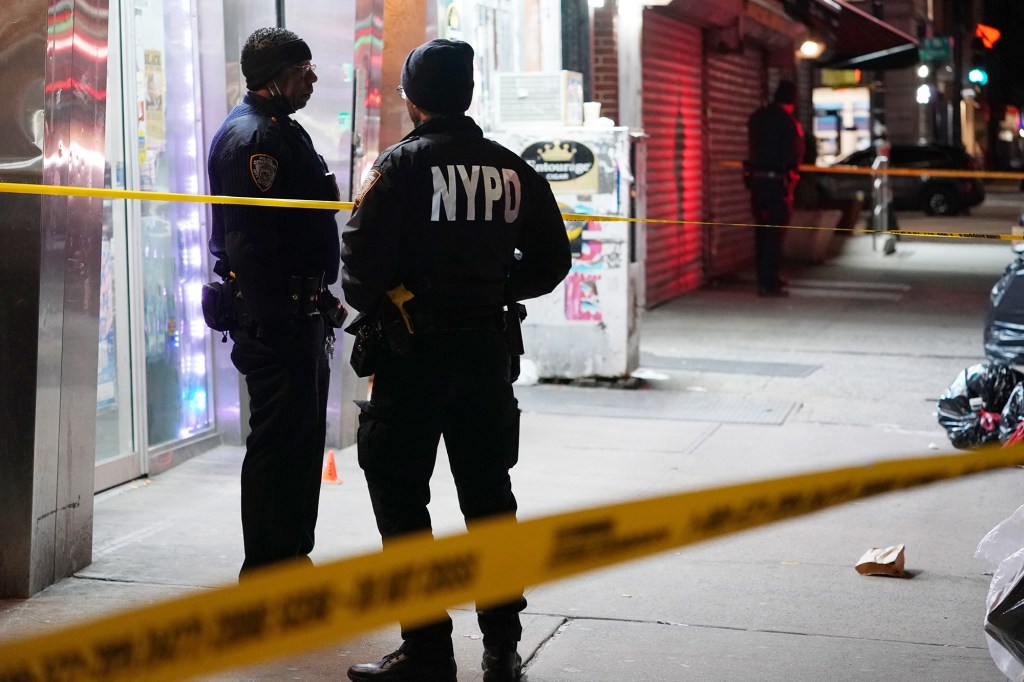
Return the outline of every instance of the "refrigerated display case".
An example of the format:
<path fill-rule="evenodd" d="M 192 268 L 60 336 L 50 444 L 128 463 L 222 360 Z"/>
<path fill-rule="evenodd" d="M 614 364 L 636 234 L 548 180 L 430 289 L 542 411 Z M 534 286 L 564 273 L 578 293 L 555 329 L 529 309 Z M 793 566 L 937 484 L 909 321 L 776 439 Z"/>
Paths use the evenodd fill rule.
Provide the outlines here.
<path fill-rule="evenodd" d="M 142 281 L 148 444 L 152 446 L 186 438 L 212 427 L 207 370 L 209 343 L 198 299 L 201 286 L 207 279 L 204 211 L 197 204 L 157 201 L 141 202 Z M 191 0 L 135 0 L 135 49 L 138 111 L 137 130 L 140 188 L 160 192 L 198 193 L 203 162 L 196 113 L 198 109 L 197 73 Z"/>

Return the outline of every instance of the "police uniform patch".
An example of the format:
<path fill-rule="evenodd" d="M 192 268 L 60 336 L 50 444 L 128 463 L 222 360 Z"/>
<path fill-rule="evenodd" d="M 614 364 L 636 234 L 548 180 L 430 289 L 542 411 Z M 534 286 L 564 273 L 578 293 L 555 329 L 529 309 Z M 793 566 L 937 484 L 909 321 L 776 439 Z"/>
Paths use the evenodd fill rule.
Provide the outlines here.
<path fill-rule="evenodd" d="M 275 158 L 265 154 L 255 154 L 250 157 L 250 169 L 251 175 L 256 185 L 264 192 L 268 191 L 274 183 L 279 164 Z"/>
<path fill-rule="evenodd" d="M 380 170 L 372 169 L 366 175 L 354 201 L 354 208 L 358 206 L 365 195 L 373 186 L 381 176 Z"/>

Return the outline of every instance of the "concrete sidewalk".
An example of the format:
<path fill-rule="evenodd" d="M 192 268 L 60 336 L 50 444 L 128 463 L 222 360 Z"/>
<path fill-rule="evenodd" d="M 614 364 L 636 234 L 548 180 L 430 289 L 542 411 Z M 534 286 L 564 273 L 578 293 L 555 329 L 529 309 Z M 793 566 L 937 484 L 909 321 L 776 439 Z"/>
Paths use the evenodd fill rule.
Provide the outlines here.
<path fill-rule="evenodd" d="M 785 300 L 754 297 L 752 277 L 727 281 L 643 313 L 641 332 L 645 390 L 539 385 L 517 390 L 524 410 L 520 464 L 512 472 L 522 518 L 672 492 L 893 458 L 954 452 L 934 416 L 935 401 L 962 368 L 983 360 L 981 341 L 988 291 L 1012 257 L 1007 243 L 901 242 L 891 257 L 872 248 L 871 237 L 849 237 L 841 256 L 824 265 L 787 268 L 793 294 Z M 1004 679 L 990 658 L 981 627 L 989 578 L 972 553 L 985 533 L 1021 505 L 1024 471 L 1012 469 L 881 496 L 529 590 L 521 650 L 530 682 L 781 680 L 804 682 L 878 679 L 983 681 Z M 0 602 L 0 639 L 233 582 L 242 558 L 238 507 L 241 448 L 222 447 L 161 475 L 101 494 L 96 503 L 94 563 L 29 600 Z M 315 559 L 317 563 L 378 549 L 380 543 L 353 448 L 336 453 L 342 484 L 324 486 Z M 396 625 L 294 659 L 198 678 L 206 680 L 343 680 L 350 664 L 377 659 L 399 644 Z M 481 642 L 471 608 L 453 610 L 459 681 L 480 680 Z M 912 580 L 861 576 L 852 568 L 865 549 L 903 543 Z M 435 475 L 431 511 L 439 535 L 463 530 L 450 474 L 442 464 Z"/>

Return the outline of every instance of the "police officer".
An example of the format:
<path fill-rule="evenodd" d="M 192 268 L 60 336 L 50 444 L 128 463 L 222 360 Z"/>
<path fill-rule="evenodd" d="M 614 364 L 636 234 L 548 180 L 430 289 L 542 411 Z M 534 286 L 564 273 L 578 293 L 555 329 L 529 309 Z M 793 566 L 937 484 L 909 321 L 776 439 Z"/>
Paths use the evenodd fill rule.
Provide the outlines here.
<path fill-rule="evenodd" d="M 797 170 L 804 156 L 803 131 L 794 115 L 796 92 L 795 83 L 781 80 L 774 94 L 772 103 L 755 111 L 748 120 L 748 155 L 745 178 L 751 194 L 751 206 L 754 219 L 759 225 L 780 226 L 788 225 L 792 219 L 794 190 L 799 178 Z M 788 296 L 780 275 L 783 231 L 777 227 L 755 227 L 755 256 L 759 296 Z"/>
<path fill-rule="evenodd" d="M 343 229 L 342 278 L 346 299 L 367 320 L 385 320 L 385 350 L 377 360 L 371 400 L 362 405 L 357 439 L 359 463 L 365 474 L 377 524 L 385 544 L 398 536 L 432 529 L 428 511 L 429 485 L 441 436 L 444 440 L 465 521 L 516 512 L 509 471 L 518 459 L 519 408 L 512 389 L 510 345 L 505 329 L 519 322 L 502 313 L 503 305 L 546 294 L 561 282 L 571 266 L 569 243 L 558 206 L 547 182 L 516 154 L 488 139 L 466 113 L 473 95 L 473 48 L 462 41 L 433 40 L 411 51 L 403 66 L 400 89 L 415 130 L 380 155 L 363 183 L 347 228 Z M 402 624 L 402 647 L 377 662 L 351 666 L 347 674 L 351 680 L 416 680 L 442 682 L 457 680 L 449 617 L 417 628 Z M 490 682 L 518 679 L 522 663 L 516 648 L 522 632 L 519 615 L 527 603 L 521 596 L 504 604 L 477 604 L 478 622 L 483 635 L 483 679 Z"/>
<path fill-rule="evenodd" d="M 281 560 L 307 556 L 313 548 L 324 446 L 329 369 L 325 345 L 332 338 L 320 310 L 338 312 L 340 304 L 325 287 L 338 279 L 340 243 L 333 210 L 214 205 L 210 250 L 217 259 L 216 273 L 235 278 L 244 301 L 239 328 L 232 330 L 232 362 L 247 381 L 251 414 L 241 478 L 241 510 L 245 555 L 242 572 Z M 305 130 L 290 115 L 307 104 L 317 80 L 309 46 L 292 32 L 274 27 L 255 30 L 241 51 L 241 67 L 248 91 L 242 102 L 233 109 L 213 139 L 208 165 L 212 193 L 235 196 L 320 200 L 338 200 L 337 185 Z"/>

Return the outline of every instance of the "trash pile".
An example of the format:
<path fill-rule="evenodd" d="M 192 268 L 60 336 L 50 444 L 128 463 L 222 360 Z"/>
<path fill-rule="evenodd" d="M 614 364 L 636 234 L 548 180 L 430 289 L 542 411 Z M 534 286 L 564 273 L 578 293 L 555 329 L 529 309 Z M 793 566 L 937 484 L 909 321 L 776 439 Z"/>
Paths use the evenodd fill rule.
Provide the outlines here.
<path fill-rule="evenodd" d="M 972 449 L 991 443 L 1001 443 L 1005 446 L 1013 445 L 1024 441 L 1024 375 L 1014 367 L 1024 367 L 1024 253 L 1011 263 L 993 287 L 984 336 L 984 349 L 988 363 L 975 364 L 961 371 L 938 401 L 937 412 L 938 421 L 945 429 L 952 445 L 960 449 Z"/>
<path fill-rule="evenodd" d="M 944 427 L 953 446 L 960 449 L 970 449 L 994 442 L 1003 442 L 1004 423 L 1013 425 L 1013 429 L 1006 438 L 1016 433 L 1016 427 L 1024 418 L 1021 410 L 1024 406 L 1024 387 L 1020 383 L 1024 377 L 1008 365 L 989 363 L 973 365 L 961 371 L 938 402 L 937 412 L 939 424 Z M 1014 392 L 1019 397 L 1011 404 L 1009 399 Z M 1015 391 L 1020 385 L 1022 391 Z"/>
<path fill-rule="evenodd" d="M 987 317 L 984 338 L 984 346 L 986 357 L 995 362 L 1008 365 L 1021 364 L 1024 357 L 1024 254 L 1017 257 L 1006 269 L 991 291 L 991 304 Z"/>
<path fill-rule="evenodd" d="M 1024 366 L 1024 254 L 1018 251 L 1018 257 L 1007 268 L 992 290 L 984 337 L 985 354 L 990 363 L 972 365 L 958 375 L 938 403 L 938 419 L 956 448 L 969 449 L 996 441 L 1007 447 L 1024 442 L 1024 377 L 1014 368 Z M 993 529 L 979 543 L 975 557 L 985 562 L 992 576 L 986 601 L 985 634 L 992 660 L 1008 679 L 1024 682 L 1024 505 Z"/>
<path fill-rule="evenodd" d="M 986 613 L 984 629 L 990 654 L 999 669 L 1009 680 L 1024 681 L 1024 506 L 1020 506 L 1014 513 L 991 530 L 980 542 L 974 556 L 986 564 L 986 572 L 992 574 L 986 602 Z"/>
<path fill-rule="evenodd" d="M 952 446 L 961 449 L 973 449 L 992 443 L 1001 443 L 1006 447 L 1024 442 L 1024 253 L 1020 253 L 991 290 L 991 303 L 985 324 L 984 349 L 987 362 L 972 365 L 959 372 L 937 403 L 937 421 L 946 431 Z M 1024 508 L 1023 504 L 1013 515 L 991 530 L 979 544 L 975 557 L 985 562 L 992 577 L 986 602 L 984 630 L 991 657 L 999 669 L 1011 681 L 1024 682 Z M 912 573 L 905 570 L 905 545 L 869 549 L 854 566 L 859 574 L 912 578 Z"/>

